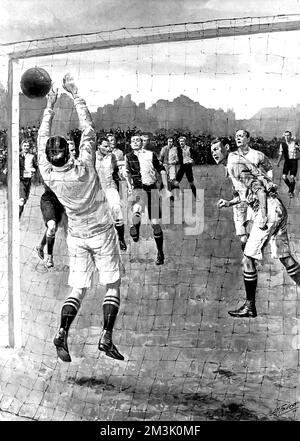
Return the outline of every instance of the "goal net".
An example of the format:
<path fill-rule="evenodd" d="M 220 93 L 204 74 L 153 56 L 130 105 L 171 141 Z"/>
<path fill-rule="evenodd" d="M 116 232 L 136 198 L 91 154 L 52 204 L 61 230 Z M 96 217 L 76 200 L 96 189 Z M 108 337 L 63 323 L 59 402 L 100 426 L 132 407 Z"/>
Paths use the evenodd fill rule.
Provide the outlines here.
<path fill-rule="evenodd" d="M 0 99 L 8 105 L 1 108 L 0 241 L 0 342 L 4 346 L 9 344 L 8 330 L 20 333 L 22 347 L 17 358 L 0 355 L 6 411 L 33 419 L 55 419 L 160 418 L 159 402 L 163 406 L 165 418 L 188 417 L 190 408 L 186 401 L 178 402 L 173 393 L 193 394 L 195 400 L 202 389 L 216 397 L 207 380 L 199 381 L 200 372 L 207 372 L 211 382 L 215 375 L 208 360 L 211 355 L 219 367 L 227 349 L 233 358 L 237 353 L 250 363 L 256 356 L 251 347 L 251 336 L 247 346 L 234 339 L 233 334 L 247 332 L 226 321 L 228 307 L 243 298 L 240 245 L 235 233 L 231 209 L 220 211 L 215 204 L 220 197 L 230 198 L 231 186 L 222 167 L 215 167 L 210 152 L 210 141 L 217 136 L 227 136 L 234 143 L 234 130 L 241 128 L 250 131 L 252 147 L 262 151 L 272 160 L 277 158 L 280 139 L 285 130 L 290 130 L 295 138 L 299 137 L 300 104 L 299 85 L 300 59 L 300 17 L 295 15 L 224 20 L 111 31 L 2 45 Z M 149 148 L 158 155 L 170 136 L 176 144 L 182 134 L 194 151 L 194 178 L 199 197 L 196 206 L 184 202 L 192 200 L 186 176 L 180 183 L 181 195 L 178 202 L 165 202 L 162 226 L 164 232 L 165 266 L 155 267 L 156 249 L 152 231 L 144 215 L 140 242 L 134 244 L 129 234 L 131 204 L 124 198 L 126 250 L 120 254 L 126 271 L 121 287 L 121 305 L 114 333 L 115 344 L 126 356 L 125 364 L 119 366 L 98 352 L 97 345 L 102 324 L 102 301 L 105 292 L 96 275 L 70 331 L 69 346 L 74 362 L 68 366 L 58 363 L 52 341 L 59 324 L 61 306 L 71 289 L 68 285 L 69 257 L 64 228 L 57 229 L 54 250 L 54 268 L 48 268 L 35 252 L 46 230 L 39 203 L 44 190 L 38 170 L 32 175 L 30 193 L 20 220 L 19 235 L 7 230 L 18 224 L 18 156 L 22 139 L 28 140 L 31 154 L 37 154 L 37 132 L 41 123 L 46 99 L 29 99 L 22 94 L 19 87 L 21 75 L 28 69 L 36 66 L 45 68 L 59 92 L 51 135 L 63 135 L 73 140 L 78 148 L 81 133 L 72 97 L 62 89 L 62 78 L 67 71 L 72 74 L 91 113 L 98 139 L 110 133 L 115 135 L 118 148 L 125 154 L 130 151 L 130 136 L 135 133 L 149 134 Z M 297 290 L 287 279 L 278 262 L 272 261 L 267 250 L 259 278 L 258 303 L 262 311 L 271 315 L 266 321 L 275 319 L 268 303 L 277 295 L 284 307 L 296 313 Z M 283 198 L 290 208 L 289 227 L 292 250 L 297 258 L 299 238 L 299 206 L 287 200 L 279 169 L 275 169 L 274 176 Z M 9 296 L 13 296 L 12 285 L 19 296 L 17 310 L 9 311 Z M 218 392 L 219 396 L 234 396 L 234 381 Z M 296 336 L 297 319 L 290 321 L 285 333 Z M 199 417 L 200 405 L 194 401 L 193 414 Z M 266 346 L 258 348 L 261 357 L 268 356 Z M 10 277 L 19 277 L 20 287 L 12 283 Z M 264 406 L 262 393 L 255 406 Z M 104 403 L 114 413 L 105 415 Z M 247 371 L 241 374 L 241 384 L 246 381 Z M 8 56 L 12 77 L 7 77 Z M 7 148 L 12 149 L 7 163 Z M 15 322 L 9 325 L 10 313 Z M 11 224 L 7 213 L 15 219 Z M 217 409 L 219 401 L 211 404 Z"/>

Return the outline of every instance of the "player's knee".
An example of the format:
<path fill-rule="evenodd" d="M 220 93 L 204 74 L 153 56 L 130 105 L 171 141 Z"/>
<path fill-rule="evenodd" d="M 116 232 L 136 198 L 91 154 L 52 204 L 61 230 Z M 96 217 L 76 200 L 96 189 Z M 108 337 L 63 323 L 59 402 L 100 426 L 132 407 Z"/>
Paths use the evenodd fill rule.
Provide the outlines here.
<path fill-rule="evenodd" d="M 287 179 L 287 175 L 285 174 L 283 174 L 282 177 L 283 180 Z"/>
<path fill-rule="evenodd" d="M 83 299 L 86 293 L 87 289 L 88 288 L 73 288 L 71 294 L 68 296 L 75 298 L 81 302 L 82 302 Z"/>
<path fill-rule="evenodd" d="M 142 208 L 140 204 L 136 203 L 133 206 L 133 215 L 140 216 L 141 216 Z"/>
<path fill-rule="evenodd" d="M 295 262 L 294 258 L 290 255 L 285 257 L 279 258 L 279 259 L 282 264 L 286 267 L 292 266 Z"/>
<path fill-rule="evenodd" d="M 243 261 L 243 266 L 245 271 L 254 271 L 256 268 L 254 259 L 245 255 L 244 254 Z"/>
<path fill-rule="evenodd" d="M 244 235 L 240 235 L 239 237 L 241 245 L 241 248 L 243 252 L 245 249 L 248 237 L 246 234 Z"/>
<path fill-rule="evenodd" d="M 290 175 L 290 179 L 292 183 L 293 182 L 295 181 L 295 176 L 294 175 Z"/>
<path fill-rule="evenodd" d="M 24 198 L 20 198 L 19 201 L 19 206 L 24 206 L 25 202 L 25 199 Z"/>
<path fill-rule="evenodd" d="M 139 224 L 141 222 L 142 210 L 141 206 L 139 204 L 135 204 L 133 207 L 132 220 L 134 225 Z"/>
<path fill-rule="evenodd" d="M 51 237 L 55 236 L 56 230 L 56 226 L 57 226 L 55 221 L 53 220 L 51 220 L 47 222 L 47 236 Z"/>
<path fill-rule="evenodd" d="M 106 288 L 107 292 L 109 290 L 113 290 L 118 291 L 120 287 L 121 283 L 121 279 L 118 279 L 118 280 L 112 283 L 110 283 L 106 284 Z"/>
<path fill-rule="evenodd" d="M 239 236 L 240 240 L 240 241 L 242 244 L 246 244 L 248 236 L 246 235 L 248 234 L 244 234 Z"/>
<path fill-rule="evenodd" d="M 153 231 L 154 235 L 155 238 L 159 238 L 163 237 L 163 232 L 160 225 L 158 224 L 152 224 Z"/>

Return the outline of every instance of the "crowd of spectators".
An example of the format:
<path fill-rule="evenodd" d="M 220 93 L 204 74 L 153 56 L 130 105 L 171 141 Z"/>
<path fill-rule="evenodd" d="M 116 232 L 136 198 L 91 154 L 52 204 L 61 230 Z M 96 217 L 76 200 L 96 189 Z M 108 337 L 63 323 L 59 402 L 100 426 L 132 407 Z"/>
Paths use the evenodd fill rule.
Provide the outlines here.
<path fill-rule="evenodd" d="M 210 151 L 210 147 L 213 137 L 209 134 L 204 134 L 194 133 L 188 130 L 176 129 L 171 130 L 161 129 L 155 133 L 145 132 L 149 135 L 150 141 L 150 149 L 158 154 L 163 146 L 167 144 L 167 140 L 169 136 L 173 137 L 175 144 L 180 136 L 184 135 L 187 139 L 186 144 L 193 148 L 196 165 L 214 164 Z M 104 136 L 108 133 L 112 133 L 116 136 L 117 146 L 125 153 L 129 152 L 130 145 L 130 139 L 133 134 L 140 133 L 144 133 L 136 127 L 128 127 L 126 131 L 120 128 L 115 129 L 103 130 L 97 132 L 97 137 L 100 138 Z M 251 137 L 251 147 L 261 151 L 266 154 L 269 158 L 273 159 L 277 157 L 280 140 L 275 137 L 271 140 L 266 140 L 261 137 Z M 7 130 L 3 128 L 0 132 L 0 183 L 6 183 L 7 171 L 6 167 L 7 159 Z M 27 126 L 20 129 L 19 139 L 21 145 L 22 139 L 27 139 L 30 144 L 30 152 L 37 155 L 37 139 L 38 127 L 32 126 Z M 77 152 L 79 148 L 81 133 L 80 129 L 73 129 L 67 135 L 68 138 L 74 140 Z M 38 184 L 42 181 L 38 171 L 33 179 L 33 183 Z M 235 144 L 233 137 L 229 137 L 233 148 Z"/>
<path fill-rule="evenodd" d="M 167 144 L 168 137 L 172 136 L 177 144 L 179 136 L 186 136 L 186 144 L 192 146 L 195 154 L 195 161 L 197 165 L 214 164 L 210 151 L 211 142 L 214 137 L 209 134 L 197 134 L 187 130 L 177 129 L 171 130 L 161 129 L 155 133 L 145 132 L 149 135 L 150 143 L 150 148 L 158 154 L 163 146 Z M 281 140 L 275 137 L 271 140 L 266 140 L 261 137 L 251 137 L 251 147 L 264 153 L 270 158 L 273 159 L 278 156 L 278 150 Z M 126 131 L 119 128 L 116 129 L 104 130 L 97 132 L 98 137 L 105 136 L 106 133 L 114 133 L 117 141 L 118 147 L 126 153 L 129 148 L 131 135 L 135 133 L 145 133 L 136 127 L 128 128 Z M 230 139 L 232 148 L 235 146 L 234 135 L 228 139 Z"/>

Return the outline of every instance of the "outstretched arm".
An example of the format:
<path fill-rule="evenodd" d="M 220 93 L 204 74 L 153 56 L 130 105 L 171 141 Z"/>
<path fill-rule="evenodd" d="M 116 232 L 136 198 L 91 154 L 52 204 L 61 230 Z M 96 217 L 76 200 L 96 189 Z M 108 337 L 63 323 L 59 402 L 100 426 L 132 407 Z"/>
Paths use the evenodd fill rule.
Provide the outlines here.
<path fill-rule="evenodd" d="M 55 91 L 52 87 L 49 93 L 46 98 L 47 98 L 46 108 L 45 108 L 42 121 L 40 127 L 38 131 L 38 137 L 47 137 L 47 139 L 50 135 L 52 123 L 52 118 L 53 120 L 54 113 L 53 109 L 57 99 L 58 92 L 57 88 Z"/>
<path fill-rule="evenodd" d="M 46 176 L 50 165 L 46 156 L 46 145 L 51 133 L 51 129 L 53 117 L 54 117 L 54 113 L 53 109 L 57 99 L 58 89 L 54 90 L 52 86 L 52 88 L 47 96 L 47 102 L 46 107 L 44 111 L 42 121 L 38 133 L 37 143 L 38 149 L 38 164 L 40 172 L 44 180 L 46 180 Z"/>
<path fill-rule="evenodd" d="M 240 196 L 237 196 L 230 200 L 220 199 L 217 203 L 218 208 L 229 207 L 230 207 L 237 204 L 241 202 Z"/>
<path fill-rule="evenodd" d="M 86 102 L 79 95 L 78 88 L 73 78 L 70 73 L 66 73 L 63 79 L 63 88 L 72 95 L 77 112 L 80 126 L 82 132 L 80 144 L 80 150 L 79 159 L 84 161 L 90 163 L 89 165 L 93 165 L 95 162 L 95 151 L 96 135 L 90 113 L 86 105 Z"/>

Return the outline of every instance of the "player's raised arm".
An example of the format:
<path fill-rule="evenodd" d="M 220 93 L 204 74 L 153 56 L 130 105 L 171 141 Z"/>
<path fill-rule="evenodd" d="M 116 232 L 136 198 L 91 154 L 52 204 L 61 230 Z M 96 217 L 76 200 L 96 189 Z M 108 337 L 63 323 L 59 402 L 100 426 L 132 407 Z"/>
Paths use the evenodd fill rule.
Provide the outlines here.
<path fill-rule="evenodd" d="M 80 97 L 77 86 L 73 78 L 69 72 L 63 78 L 63 88 L 72 95 L 78 116 L 80 127 L 82 131 L 81 139 L 80 144 L 80 153 L 79 158 L 80 160 L 89 161 L 93 163 L 95 162 L 95 153 L 96 135 L 94 127 L 90 113 L 86 105 L 85 100 Z"/>
<path fill-rule="evenodd" d="M 54 115 L 54 111 L 53 109 L 57 99 L 58 89 L 54 90 L 53 86 L 46 98 L 47 102 L 46 107 L 44 111 L 42 121 L 38 133 L 37 143 L 38 149 L 38 163 L 39 169 L 43 178 L 44 178 L 43 174 L 44 174 L 46 170 L 49 166 L 49 162 L 46 155 L 46 145 L 51 133 L 52 122 Z"/>
<path fill-rule="evenodd" d="M 77 86 L 74 79 L 69 72 L 63 78 L 63 88 L 73 96 L 74 102 L 78 115 L 81 131 L 91 127 L 94 127 L 92 119 L 89 111 L 86 105 L 85 100 L 80 97 Z"/>

